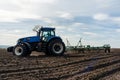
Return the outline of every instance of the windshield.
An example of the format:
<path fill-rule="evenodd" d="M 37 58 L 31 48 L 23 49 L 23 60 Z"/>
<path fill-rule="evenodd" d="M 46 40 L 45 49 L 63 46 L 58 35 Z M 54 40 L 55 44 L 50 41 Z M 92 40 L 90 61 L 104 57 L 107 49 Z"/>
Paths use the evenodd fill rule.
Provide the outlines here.
<path fill-rule="evenodd" d="M 50 36 L 55 36 L 55 32 L 53 31 L 43 31 L 41 36 L 49 37 Z"/>
<path fill-rule="evenodd" d="M 41 31 L 40 35 L 42 40 L 45 41 L 47 41 L 51 36 L 55 36 L 55 31 L 53 30 L 49 30 L 51 31 Z"/>

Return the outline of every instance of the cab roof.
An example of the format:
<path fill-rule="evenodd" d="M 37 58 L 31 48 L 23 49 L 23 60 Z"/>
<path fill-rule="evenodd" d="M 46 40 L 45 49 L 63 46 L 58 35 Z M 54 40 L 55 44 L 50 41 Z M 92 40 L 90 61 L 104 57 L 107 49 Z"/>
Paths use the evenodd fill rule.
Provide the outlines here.
<path fill-rule="evenodd" d="M 48 31 L 55 30 L 55 28 L 47 27 L 41 27 L 41 29 L 39 30 L 44 31 Z"/>

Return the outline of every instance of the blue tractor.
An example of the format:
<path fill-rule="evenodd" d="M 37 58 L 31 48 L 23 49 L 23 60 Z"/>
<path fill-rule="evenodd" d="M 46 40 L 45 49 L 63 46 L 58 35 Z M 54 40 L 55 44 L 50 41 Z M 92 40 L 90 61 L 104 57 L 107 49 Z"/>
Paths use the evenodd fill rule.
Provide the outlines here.
<path fill-rule="evenodd" d="M 7 50 L 8 52 L 12 52 L 14 55 L 18 56 L 25 57 L 30 55 L 32 51 L 43 52 L 47 55 L 60 56 L 64 54 L 65 50 L 65 45 L 61 38 L 60 37 L 55 35 L 55 28 L 43 27 L 38 27 L 38 26 L 33 29 L 33 30 L 37 32 L 37 36 L 33 36 L 29 37 L 21 38 L 18 40 L 16 45 L 14 46 L 8 47 Z"/>

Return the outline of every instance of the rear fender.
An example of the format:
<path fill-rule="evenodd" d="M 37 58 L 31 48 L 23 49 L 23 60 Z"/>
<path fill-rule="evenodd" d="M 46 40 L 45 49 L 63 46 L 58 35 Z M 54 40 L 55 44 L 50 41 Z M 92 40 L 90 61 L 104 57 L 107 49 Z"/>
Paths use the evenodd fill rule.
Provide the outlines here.
<path fill-rule="evenodd" d="M 57 37 L 53 37 L 48 40 L 48 43 L 52 41 L 53 40 L 57 39 L 61 41 L 63 40 L 61 38 L 56 36 Z"/>
<path fill-rule="evenodd" d="M 63 42 L 61 38 L 59 37 L 52 37 L 51 40 L 50 38 L 47 44 L 47 45 L 52 41 L 57 39 L 61 41 L 62 42 Z"/>

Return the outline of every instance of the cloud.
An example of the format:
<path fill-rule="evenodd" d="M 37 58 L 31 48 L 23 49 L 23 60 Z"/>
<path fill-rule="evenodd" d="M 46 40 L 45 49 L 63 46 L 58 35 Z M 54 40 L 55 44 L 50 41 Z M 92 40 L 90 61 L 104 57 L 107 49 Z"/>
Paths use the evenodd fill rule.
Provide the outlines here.
<path fill-rule="evenodd" d="M 57 23 L 55 22 L 57 21 L 50 19 L 52 18 L 42 17 L 42 18 L 38 20 L 40 20 L 52 25 L 53 24 Z"/>
<path fill-rule="evenodd" d="M 120 25 L 120 16 L 118 17 L 113 17 L 112 20 L 114 23 Z"/>
<path fill-rule="evenodd" d="M 108 14 L 102 13 L 97 13 L 99 14 L 95 14 L 93 17 L 94 20 L 99 21 L 100 21 L 101 24 L 104 23 L 102 24 L 107 23 L 107 25 L 111 24 L 114 25 L 112 24 L 116 24 L 120 25 L 120 15 L 118 16 L 113 16 Z"/>
<path fill-rule="evenodd" d="M 49 6 L 50 4 L 54 4 L 58 1 L 56 0 L 10 0 L 12 1 L 6 0 L 1 0 L 0 3 L 0 22 L 20 22 L 20 19 L 41 19 L 42 16 L 39 14 L 38 15 L 39 10 L 40 12 L 43 11 L 45 10 L 41 7 L 43 7 L 47 5 Z M 46 18 L 44 18 L 46 22 L 50 22 L 51 21 Z"/>
<path fill-rule="evenodd" d="M 83 34 L 94 37 L 98 35 L 97 34 L 92 32 L 83 32 Z"/>
<path fill-rule="evenodd" d="M 70 20 L 68 19 L 73 19 L 73 18 L 72 14 L 71 14 L 67 12 L 62 11 L 64 12 L 60 11 L 59 11 L 55 13 L 59 14 L 58 15 L 58 17 L 66 19 Z"/>
<path fill-rule="evenodd" d="M 0 29 L 0 37 L 1 37 L 0 41 L 0 45 L 15 45 L 17 40 L 20 38 L 34 35 L 35 37 L 35 33 L 32 31 L 25 30 L 21 29 L 22 30 L 18 29 L 7 29 L 9 30 L 5 29 Z"/>
<path fill-rule="evenodd" d="M 92 17 L 96 20 L 103 21 L 105 20 L 108 20 L 109 19 L 109 15 L 101 13 L 97 13 L 99 14 L 96 14 Z"/>
<path fill-rule="evenodd" d="M 76 22 L 71 25 L 72 26 L 77 29 L 89 29 L 86 25 L 86 23 Z"/>
<path fill-rule="evenodd" d="M 116 29 L 116 32 L 120 32 L 120 29 Z"/>
<path fill-rule="evenodd" d="M 85 24 L 83 23 L 77 22 L 72 25 L 74 26 L 81 26 Z"/>
<path fill-rule="evenodd" d="M 55 25 L 54 27 L 61 30 L 65 30 L 66 28 L 66 26 Z"/>
<path fill-rule="evenodd" d="M 19 22 L 19 19 L 27 18 L 30 19 L 40 19 L 42 17 L 40 16 L 35 15 L 28 13 L 30 14 L 26 13 L 22 12 L 24 13 L 21 12 L 16 12 L 12 11 L 12 12 L 4 10 L 0 10 L 0 14 L 1 12 L 0 17 L 0 22 Z"/>
<path fill-rule="evenodd" d="M 53 4 L 58 0 L 31 0 L 31 2 L 42 3 Z M 26 1 L 28 2 L 29 0 Z"/>

